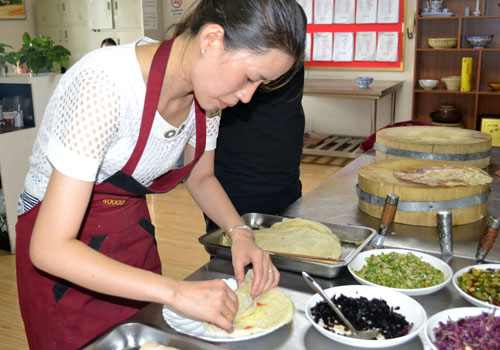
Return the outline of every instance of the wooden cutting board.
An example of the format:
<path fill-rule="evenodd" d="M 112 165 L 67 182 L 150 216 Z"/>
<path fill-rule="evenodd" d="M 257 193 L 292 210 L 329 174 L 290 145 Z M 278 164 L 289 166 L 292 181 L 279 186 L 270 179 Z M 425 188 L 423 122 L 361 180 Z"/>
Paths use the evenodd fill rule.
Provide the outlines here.
<path fill-rule="evenodd" d="M 483 169 L 489 166 L 492 135 L 474 130 L 444 127 L 428 126 L 405 126 L 403 127 L 395 127 L 383 129 L 376 133 L 376 139 L 375 143 L 376 155 L 376 160 L 395 159 L 430 159 L 447 161 L 451 161 L 465 165 L 475 166 Z"/>
<path fill-rule="evenodd" d="M 453 225 L 462 225 L 477 221 L 485 217 L 487 213 L 487 206 L 486 199 L 489 192 L 489 185 L 461 186 L 445 188 L 439 187 L 432 187 L 424 185 L 406 182 L 395 178 L 393 174 L 395 170 L 413 171 L 423 166 L 439 166 L 449 164 L 449 162 L 415 159 L 395 159 L 391 160 L 377 161 L 360 168 L 358 174 L 358 206 L 360 210 L 372 216 L 380 218 L 387 194 L 392 193 L 399 195 L 399 202 L 394 221 L 400 223 L 424 226 L 437 226 L 436 214 L 440 210 L 451 210 Z"/>

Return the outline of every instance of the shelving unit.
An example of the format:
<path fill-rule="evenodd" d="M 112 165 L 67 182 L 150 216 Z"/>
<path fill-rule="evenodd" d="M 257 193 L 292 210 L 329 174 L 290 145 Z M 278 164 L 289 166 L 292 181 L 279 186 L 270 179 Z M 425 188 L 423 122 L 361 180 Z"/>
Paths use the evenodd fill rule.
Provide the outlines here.
<path fill-rule="evenodd" d="M 431 122 L 429 114 L 434 111 L 441 105 L 454 105 L 463 115 L 463 124 L 466 129 L 477 129 L 478 119 L 482 114 L 500 114 L 500 92 L 495 92 L 488 87 L 488 82 L 500 82 L 500 71 L 498 62 L 500 62 L 500 7 L 497 0 L 481 0 L 481 16 L 463 16 L 466 5 L 475 10 L 475 1 L 453 0 L 444 0 L 443 5 L 456 15 L 448 17 L 424 17 L 420 16 L 426 6 L 426 1 L 419 0 L 418 14 L 416 20 L 416 39 L 414 68 L 413 109 L 412 118 Z M 440 79 L 445 76 L 461 76 L 461 63 L 463 57 L 472 57 L 473 61 L 471 92 L 450 91 L 446 90 L 443 82 L 440 82 L 437 88 L 433 90 L 422 90 L 418 83 L 419 79 Z M 427 42 L 427 38 L 458 38 L 457 48 L 443 49 L 435 49 L 430 47 Z M 473 49 L 466 39 L 466 35 L 488 35 L 494 34 L 493 40 L 483 49 Z"/>
<path fill-rule="evenodd" d="M 34 125 L 22 128 L 5 127 L 0 129 L 0 173 L 6 209 L 6 216 L 11 252 L 13 255 L 15 252 L 15 226 L 17 222 L 17 205 L 19 196 L 24 186 L 24 182 L 29 166 L 29 158 L 47 103 L 61 76 L 60 74 L 55 74 L 35 76 L 28 74 L 24 74 L 5 77 L 0 77 L 0 97 L 10 97 L 20 93 L 32 100 L 32 110 L 34 118 Z"/>

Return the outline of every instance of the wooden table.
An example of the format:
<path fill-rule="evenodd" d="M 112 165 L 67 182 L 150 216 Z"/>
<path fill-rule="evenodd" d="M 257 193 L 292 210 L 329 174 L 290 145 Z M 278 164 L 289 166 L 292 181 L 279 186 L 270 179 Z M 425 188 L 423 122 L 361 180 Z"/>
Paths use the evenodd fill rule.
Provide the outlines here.
<path fill-rule="evenodd" d="M 327 95 L 331 97 L 342 98 L 371 100 L 371 109 L 370 118 L 371 120 L 370 133 L 376 132 L 377 110 L 378 100 L 390 94 L 391 102 L 390 124 L 395 123 L 396 91 L 403 86 L 403 81 L 394 81 L 374 80 L 369 88 L 359 88 L 354 80 L 307 78 L 304 84 L 304 94 L 317 95 Z M 365 139 L 361 137 L 337 136 L 332 135 L 322 143 L 312 148 L 304 148 L 304 154 L 322 155 L 329 156 L 342 156 L 352 158 L 356 157 L 361 153 L 356 151 L 358 146 Z"/>

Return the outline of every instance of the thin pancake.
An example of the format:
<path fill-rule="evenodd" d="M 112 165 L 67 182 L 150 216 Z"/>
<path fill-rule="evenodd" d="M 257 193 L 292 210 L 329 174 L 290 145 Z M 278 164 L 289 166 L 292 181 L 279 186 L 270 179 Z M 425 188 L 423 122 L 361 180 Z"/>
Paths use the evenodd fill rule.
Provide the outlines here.
<path fill-rule="evenodd" d="M 139 350 L 179 350 L 176 348 L 165 346 L 156 342 L 157 341 L 147 341 L 141 346 Z"/>
<path fill-rule="evenodd" d="M 342 249 L 338 238 L 327 226 L 315 221 L 306 220 L 297 218 L 296 218 L 277 223 L 268 228 L 262 228 L 255 231 L 256 239 L 256 244 L 261 248 L 267 251 L 315 256 L 325 258 L 339 259 L 342 254 Z"/>
<path fill-rule="evenodd" d="M 224 330 L 212 324 L 206 323 L 204 325 L 208 332 L 218 335 L 224 335 L 228 337 L 237 338 L 243 337 L 268 331 L 272 329 L 276 329 L 292 321 L 295 311 L 293 303 L 283 292 L 276 288 L 268 291 L 259 296 L 248 305 L 248 298 L 252 299 L 250 296 L 250 290 L 253 279 L 253 271 L 249 270 L 243 283 L 236 292 L 238 296 L 238 301 L 244 300 L 245 304 L 239 304 L 238 312 L 235 318 L 234 330 L 232 333 L 228 333 Z"/>
<path fill-rule="evenodd" d="M 433 187 L 449 187 L 464 186 L 481 185 L 491 183 L 492 179 L 488 174 L 488 173 L 478 168 L 467 166 L 424 166 L 412 171 L 397 170 L 392 174 L 399 179 L 408 182 L 421 184 Z"/>

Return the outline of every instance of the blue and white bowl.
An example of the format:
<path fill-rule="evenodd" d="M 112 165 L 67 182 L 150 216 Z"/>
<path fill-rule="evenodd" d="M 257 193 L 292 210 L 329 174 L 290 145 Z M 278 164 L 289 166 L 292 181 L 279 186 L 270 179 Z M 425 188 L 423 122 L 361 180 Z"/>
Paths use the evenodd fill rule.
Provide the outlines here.
<path fill-rule="evenodd" d="M 466 39 L 473 48 L 485 48 L 493 38 L 495 36 L 493 35 L 466 35 Z"/>
<path fill-rule="evenodd" d="M 373 82 L 373 78 L 371 77 L 356 77 L 355 80 L 359 87 L 361 88 L 365 88 L 365 89 L 369 87 L 369 85 Z"/>

